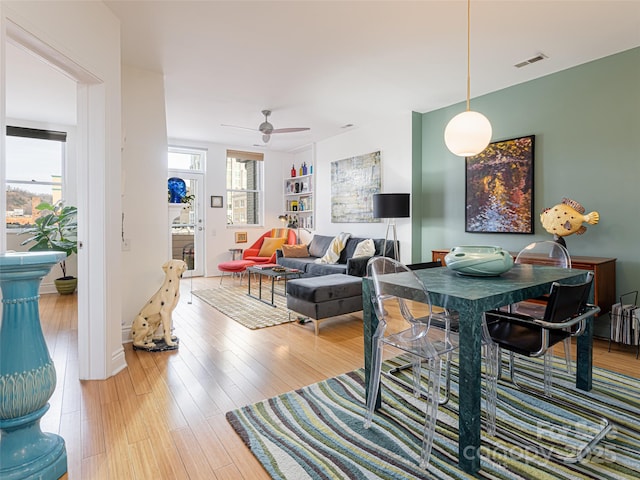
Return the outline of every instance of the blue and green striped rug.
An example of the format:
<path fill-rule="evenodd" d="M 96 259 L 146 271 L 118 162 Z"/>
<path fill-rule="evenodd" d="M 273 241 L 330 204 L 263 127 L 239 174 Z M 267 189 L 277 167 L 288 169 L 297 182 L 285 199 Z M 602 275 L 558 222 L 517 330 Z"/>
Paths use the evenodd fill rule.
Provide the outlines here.
<path fill-rule="evenodd" d="M 501 380 L 498 389 L 497 431 L 515 431 L 554 448 L 571 451 L 573 444 L 580 444 L 582 433 L 591 431 L 596 425 L 581 415 L 588 410 L 607 417 L 613 424 L 612 430 L 583 461 L 573 464 L 559 463 L 529 447 L 505 440 L 503 436 L 491 437 L 482 432 L 481 471 L 474 477 L 465 474 L 457 467 L 457 372 L 454 367 L 450 402 L 439 409 L 437 430 L 429 470 L 421 470 L 418 465 L 424 404 L 401 385 L 388 379 L 383 380 L 383 407 L 374 418 L 374 424 L 368 431 L 363 428 L 364 402 L 364 373 L 361 369 L 226 413 L 228 420 L 272 478 L 293 480 L 314 479 L 447 479 L 472 478 L 507 479 L 634 479 L 640 478 L 640 380 L 601 369 L 594 369 L 594 389 L 590 392 L 576 391 L 572 386 L 574 379 L 560 371 L 561 365 L 555 369 L 554 397 L 572 403 L 576 408 L 554 408 L 513 388 L 508 380 Z M 539 377 L 540 367 L 538 360 L 518 360 L 519 370 L 533 377 Z M 561 421 L 571 426 L 569 433 L 549 428 L 547 421 Z M 394 359 L 384 364 L 387 369 L 402 361 Z"/>

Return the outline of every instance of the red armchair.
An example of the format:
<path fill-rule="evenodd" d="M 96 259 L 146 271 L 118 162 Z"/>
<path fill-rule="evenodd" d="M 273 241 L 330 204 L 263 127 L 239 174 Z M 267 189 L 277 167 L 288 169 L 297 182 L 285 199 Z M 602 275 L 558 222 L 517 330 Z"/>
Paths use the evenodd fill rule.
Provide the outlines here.
<path fill-rule="evenodd" d="M 265 239 L 272 239 L 272 233 L 280 231 L 284 229 L 274 229 L 268 231 L 264 234 L 253 244 L 248 248 L 244 250 L 242 258 L 245 260 L 253 261 L 258 264 L 276 263 L 276 255 L 275 251 L 279 246 L 270 251 L 269 242 L 265 246 Z M 292 229 L 286 229 L 284 244 L 295 245 L 297 241 L 297 237 L 295 231 Z M 264 244 L 263 256 L 259 254 L 262 248 Z M 269 255 L 265 255 L 266 252 Z"/>

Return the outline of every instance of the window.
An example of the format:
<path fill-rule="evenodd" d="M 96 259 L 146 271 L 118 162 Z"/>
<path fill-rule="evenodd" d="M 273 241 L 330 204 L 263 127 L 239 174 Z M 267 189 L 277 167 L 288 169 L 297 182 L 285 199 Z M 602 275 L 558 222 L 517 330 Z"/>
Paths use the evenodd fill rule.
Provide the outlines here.
<path fill-rule="evenodd" d="M 226 181 L 227 189 L 227 225 L 261 225 L 261 209 L 263 196 L 262 185 L 262 165 L 263 155 L 258 153 L 227 150 L 227 159 Z"/>
<path fill-rule="evenodd" d="M 55 203 L 63 198 L 63 169 L 65 154 L 66 133 L 35 129 L 8 126 L 6 141 L 6 224 L 7 230 L 20 228 L 25 225 L 33 224 L 38 213 L 35 207 L 42 202 Z"/>
<path fill-rule="evenodd" d="M 205 163 L 205 158 L 206 152 L 203 150 L 199 150 L 191 148 L 169 147 L 168 154 L 168 168 L 171 170 L 181 170 L 202 171 Z"/>

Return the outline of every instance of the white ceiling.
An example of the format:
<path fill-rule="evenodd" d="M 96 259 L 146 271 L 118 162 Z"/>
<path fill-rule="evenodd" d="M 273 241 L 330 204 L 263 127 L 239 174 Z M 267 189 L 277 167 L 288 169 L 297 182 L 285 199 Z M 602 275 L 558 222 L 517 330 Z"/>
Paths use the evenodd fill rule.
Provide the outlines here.
<path fill-rule="evenodd" d="M 273 135 L 267 149 L 288 151 L 344 132 L 343 125 L 354 124 L 353 128 L 376 123 L 393 113 L 411 111 L 426 112 L 465 100 L 466 90 L 466 1 L 265 1 L 108 1 L 104 2 L 122 22 L 122 63 L 164 73 L 168 137 L 249 147 L 262 144 L 258 131 L 220 126 L 226 124 L 255 128 L 264 120 L 259 111 L 266 108 L 273 110 L 270 120 L 275 128 L 310 127 L 308 132 Z M 612 54 L 640 45 L 640 0 L 613 1 L 547 0 L 473 0 L 471 6 L 471 97 L 475 97 Z M 47 106 L 34 93 L 34 86 L 19 80 L 25 73 L 20 65 L 23 55 L 8 55 L 7 103 L 9 116 L 19 117 L 32 98 L 37 106 Z M 543 52 L 548 59 L 517 70 L 513 65 Z M 25 85 L 32 89 L 27 95 L 18 93 Z"/>

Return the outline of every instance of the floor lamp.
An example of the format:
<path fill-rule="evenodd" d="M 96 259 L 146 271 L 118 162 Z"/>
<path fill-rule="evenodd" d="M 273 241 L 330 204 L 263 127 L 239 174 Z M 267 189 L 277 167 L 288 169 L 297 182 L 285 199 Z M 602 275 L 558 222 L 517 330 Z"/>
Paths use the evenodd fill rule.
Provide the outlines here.
<path fill-rule="evenodd" d="M 389 229 L 391 226 L 393 231 L 394 251 L 395 259 L 399 261 L 399 257 L 397 235 L 395 219 L 409 217 L 410 209 L 410 194 L 406 193 L 387 193 L 383 194 L 373 194 L 373 218 L 387 218 L 387 225 L 382 255 L 386 257 L 386 246 L 389 234 Z"/>
<path fill-rule="evenodd" d="M 300 233 L 301 229 L 309 233 L 312 231 L 304 227 L 300 227 L 299 220 L 296 216 L 285 214 L 278 217 L 282 222 L 287 223 L 287 228 L 297 229 L 297 244 L 301 244 Z"/>

